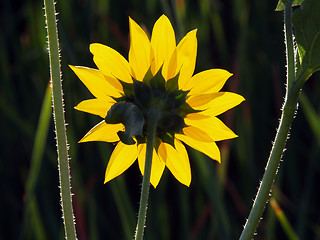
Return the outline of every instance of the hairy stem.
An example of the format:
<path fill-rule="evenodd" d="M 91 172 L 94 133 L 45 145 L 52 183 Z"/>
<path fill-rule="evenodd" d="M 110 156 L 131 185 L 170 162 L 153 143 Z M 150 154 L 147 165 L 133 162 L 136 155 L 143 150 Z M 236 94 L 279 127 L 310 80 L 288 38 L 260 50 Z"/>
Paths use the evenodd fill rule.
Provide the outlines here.
<path fill-rule="evenodd" d="M 300 91 L 305 81 L 310 77 L 311 73 L 310 71 L 303 72 L 301 75 L 296 78 L 295 75 L 294 48 L 292 36 L 292 25 L 291 16 L 292 12 L 291 7 L 292 1 L 288 0 L 285 4 L 284 20 L 285 24 L 286 52 L 287 56 L 287 79 L 286 98 L 283 106 L 282 115 L 276 135 L 273 147 L 272 147 L 268 161 L 266 166 L 264 175 L 251 210 L 248 218 L 239 240 L 248 240 L 253 238 L 255 232 L 268 200 L 271 188 L 278 170 L 281 158 L 288 136 L 291 124 L 293 120 L 296 109 Z"/>
<path fill-rule="evenodd" d="M 149 192 L 150 181 L 152 162 L 154 144 L 155 134 L 158 119 L 158 115 L 159 114 L 155 113 L 151 117 L 148 125 L 147 134 L 147 140 L 145 164 L 143 180 L 142 185 L 142 190 L 141 194 L 139 212 L 138 216 L 138 220 L 136 230 L 135 240 L 142 240 L 144 231 L 146 215 L 147 207 Z"/>
<path fill-rule="evenodd" d="M 55 5 L 53 0 L 44 0 L 46 21 L 47 25 L 48 46 L 50 63 L 50 71 L 52 86 L 53 105 L 56 134 L 58 158 L 61 202 L 63 214 L 63 218 L 65 230 L 65 237 L 69 240 L 75 240 L 76 238 L 75 224 L 73 212 L 72 201 L 69 166 L 67 138 L 66 133 L 64 112 L 62 87 L 59 51 L 59 45 L 56 18 Z"/>
<path fill-rule="evenodd" d="M 293 41 L 292 20 L 292 1 L 288 1 L 285 3 L 284 10 L 284 25 L 285 39 L 286 51 L 287 71 L 287 89 L 290 89 L 295 79 L 295 58 Z"/>

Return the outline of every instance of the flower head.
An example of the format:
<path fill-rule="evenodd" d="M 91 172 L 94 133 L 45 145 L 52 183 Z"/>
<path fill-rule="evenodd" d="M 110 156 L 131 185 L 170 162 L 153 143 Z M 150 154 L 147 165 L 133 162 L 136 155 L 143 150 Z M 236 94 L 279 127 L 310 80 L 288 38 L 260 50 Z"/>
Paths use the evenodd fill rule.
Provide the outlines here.
<path fill-rule="evenodd" d="M 151 184 L 156 188 L 166 166 L 176 178 L 182 183 L 189 186 L 191 181 L 191 173 L 189 160 L 187 152 L 182 142 L 220 162 L 220 152 L 215 142 L 218 141 L 238 137 L 222 122 L 216 116 L 239 104 L 245 99 L 241 95 L 229 92 L 219 92 L 227 80 L 232 74 L 225 70 L 219 69 L 212 69 L 193 75 L 196 60 L 197 48 L 196 30 L 191 31 L 176 45 L 175 34 L 171 24 L 166 16 L 162 15 L 156 22 L 153 28 L 151 40 L 136 22 L 129 18 L 131 40 L 128 61 L 110 47 L 96 43 L 90 45 L 90 50 L 98 70 L 79 66 L 69 66 L 86 86 L 95 98 L 83 101 L 74 108 L 78 110 L 101 116 L 104 120 L 93 127 L 79 142 L 98 141 L 117 142 L 106 169 L 105 183 L 121 174 L 138 159 L 139 167 L 143 175 L 145 159 L 147 127 L 151 114 L 158 114 L 158 119 L 151 171 Z"/>

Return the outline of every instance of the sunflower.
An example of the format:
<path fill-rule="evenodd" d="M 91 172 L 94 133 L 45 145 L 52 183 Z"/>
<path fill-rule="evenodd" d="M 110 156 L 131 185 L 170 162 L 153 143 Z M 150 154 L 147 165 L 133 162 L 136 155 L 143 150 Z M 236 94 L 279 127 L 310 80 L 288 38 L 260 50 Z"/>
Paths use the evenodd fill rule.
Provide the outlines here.
<path fill-rule="evenodd" d="M 157 114 L 157 120 L 150 181 L 153 186 L 157 187 L 166 166 L 179 182 L 189 187 L 191 180 L 191 174 L 189 158 L 184 143 L 213 159 L 220 162 L 220 152 L 215 142 L 236 137 L 238 136 L 221 121 L 216 116 L 239 104 L 245 99 L 241 95 L 229 92 L 219 92 L 225 83 L 233 75 L 224 69 L 210 69 L 193 75 L 195 67 L 197 51 L 197 30 L 190 31 L 176 46 L 175 34 L 169 19 L 163 14 L 154 25 L 150 41 L 144 30 L 133 20 L 129 17 L 130 35 L 130 46 L 128 61 L 115 50 L 107 46 L 97 43 L 90 44 L 90 51 L 93 55 L 93 59 L 98 69 L 76 66 L 70 66 L 75 73 L 95 98 L 80 102 L 75 109 L 99 116 L 104 119 L 91 129 L 79 142 L 101 141 L 117 143 L 108 163 L 105 175 L 105 183 L 120 175 L 138 159 L 139 167 L 143 175 L 144 169 L 146 149 L 147 126 L 152 114 Z"/>

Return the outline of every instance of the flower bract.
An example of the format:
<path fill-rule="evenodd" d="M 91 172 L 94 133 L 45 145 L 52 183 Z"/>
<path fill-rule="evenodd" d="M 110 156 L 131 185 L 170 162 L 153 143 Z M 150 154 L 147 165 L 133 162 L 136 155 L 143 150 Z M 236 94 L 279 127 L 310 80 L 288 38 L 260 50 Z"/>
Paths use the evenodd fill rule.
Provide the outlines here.
<path fill-rule="evenodd" d="M 121 174 L 137 160 L 142 174 L 144 170 L 148 121 L 153 113 L 158 115 L 150 181 L 153 186 L 157 187 L 166 166 L 181 184 L 189 186 L 191 181 L 191 173 L 188 155 L 184 143 L 213 159 L 220 162 L 220 152 L 215 142 L 238 137 L 217 116 L 241 103 L 245 99 L 237 94 L 229 92 L 220 92 L 222 87 L 232 74 L 222 69 L 210 69 L 193 75 L 195 67 L 197 51 L 197 30 L 190 31 L 177 45 L 173 28 L 168 18 L 163 14 L 154 25 L 150 40 L 142 28 L 133 20 L 129 17 L 130 35 L 130 46 L 128 61 L 115 50 L 102 44 L 96 43 L 90 45 L 90 50 L 93 55 L 93 59 L 98 69 L 75 66 L 69 66 L 89 90 L 95 98 L 80 102 L 75 109 L 103 117 L 103 121 L 94 126 L 79 142 L 100 141 L 117 143 L 108 163 L 105 175 L 105 183 Z"/>

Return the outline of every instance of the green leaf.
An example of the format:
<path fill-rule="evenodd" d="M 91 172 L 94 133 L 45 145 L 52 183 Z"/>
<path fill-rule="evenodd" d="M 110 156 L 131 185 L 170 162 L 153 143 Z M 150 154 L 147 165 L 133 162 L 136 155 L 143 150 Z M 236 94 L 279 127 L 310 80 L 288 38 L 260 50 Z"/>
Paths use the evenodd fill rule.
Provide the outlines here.
<path fill-rule="evenodd" d="M 169 144 L 173 147 L 175 148 L 174 141 L 174 133 L 167 132 L 164 134 L 162 134 L 158 137 L 160 137 L 161 141 Z M 156 149 L 160 146 L 155 146 L 157 147 Z"/>
<path fill-rule="evenodd" d="M 179 89 L 178 80 L 180 73 L 180 71 L 174 78 L 170 79 L 166 82 L 166 88 L 168 91 L 171 90 L 175 90 Z"/>
<path fill-rule="evenodd" d="M 283 11 L 284 9 L 284 5 L 282 1 L 283 0 L 279 0 L 279 1 L 275 10 L 276 11 Z M 294 0 L 292 4 L 292 6 L 297 6 L 301 5 L 304 1 L 305 0 Z"/>
<path fill-rule="evenodd" d="M 133 80 L 133 89 L 136 101 L 141 105 L 139 106 L 147 107 L 149 104 L 152 98 L 152 94 L 151 87 L 148 85 L 146 83 L 135 80 Z"/>
<path fill-rule="evenodd" d="M 300 67 L 298 63 L 298 74 L 306 70 L 310 71 L 313 73 L 320 69 L 320 6 L 320 0 L 307 0 L 302 4 L 300 8 L 296 10 L 293 14 L 293 23 L 295 31 L 295 37 L 298 48 Z"/>
<path fill-rule="evenodd" d="M 179 132 L 182 128 L 186 126 L 185 122 L 183 117 L 176 113 L 164 113 L 160 118 L 158 121 L 157 128 L 157 133 L 163 133 L 167 135 L 168 133 L 172 133 Z"/>
<path fill-rule="evenodd" d="M 123 88 L 123 93 L 124 91 L 125 96 L 132 96 L 134 95 L 133 90 L 133 84 L 124 82 L 118 79 L 118 80 L 121 84 Z"/>
<path fill-rule="evenodd" d="M 136 144 L 132 137 L 135 136 L 142 136 L 143 127 L 145 122 L 143 115 L 137 106 L 131 103 L 127 102 L 120 102 L 115 104 L 114 104 L 108 112 L 105 119 L 106 123 L 112 124 L 121 123 L 125 125 L 125 131 L 119 131 L 118 134 L 119 137 L 122 142 L 129 145 Z"/>
<path fill-rule="evenodd" d="M 189 114 L 192 113 L 196 113 L 201 112 L 201 110 L 197 110 L 193 109 L 190 105 L 186 103 L 187 104 L 182 105 L 179 109 L 179 114 L 184 117 Z"/>
<path fill-rule="evenodd" d="M 162 66 L 154 77 L 150 79 L 150 85 L 153 90 L 153 92 L 157 91 L 164 92 L 166 89 L 166 81 L 163 77 L 161 73 L 162 71 Z"/>
<path fill-rule="evenodd" d="M 147 84 L 149 84 L 151 78 L 153 78 L 152 72 L 151 71 L 151 67 L 149 67 L 149 68 L 143 79 L 143 82 Z"/>
<path fill-rule="evenodd" d="M 186 103 L 186 97 L 189 91 L 175 90 L 173 90 L 168 93 L 165 100 L 165 105 L 167 110 L 174 109 L 176 109 L 180 107 Z"/>

